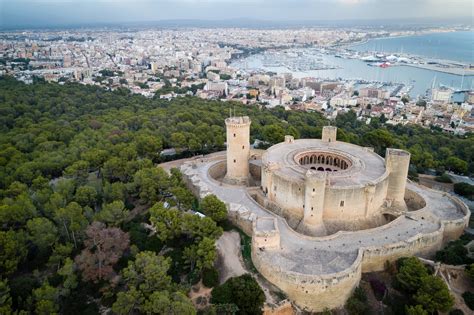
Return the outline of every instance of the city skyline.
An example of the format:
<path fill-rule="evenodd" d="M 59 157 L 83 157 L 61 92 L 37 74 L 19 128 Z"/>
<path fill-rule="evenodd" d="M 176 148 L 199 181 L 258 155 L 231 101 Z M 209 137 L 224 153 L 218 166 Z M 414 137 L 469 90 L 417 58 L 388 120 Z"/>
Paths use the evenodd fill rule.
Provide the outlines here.
<path fill-rule="evenodd" d="M 473 22 L 469 18 L 473 8 L 471 1 L 461 0 L 451 1 L 449 7 L 441 0 L 402 1 L 358 0 L 299 0 L 295 6 L 295 1 L 285 0 L 277 0 L 273 1 L 263 0 L 252 1 L 248 0 L 206 0 L 202 1 L 190 0 L 159 0 L 155 1 L 147 0 L 121 0 L 117 1 L 105 0 L 0 0 L 0 28 L 64 26 L 130 23 L 141 23 L 177 20 L 209 21 L 233 24 L 228 20 L 240 20 L 244 25 L 246 20 L 265 22 L 294 24 L 298 22 L 314 23 L 332 21 L 356 21 L 373 20 L 390 22 L 390 20 L 410 20 L 414 22 L 435 21 L 446 21 L 464 23 Z"/>

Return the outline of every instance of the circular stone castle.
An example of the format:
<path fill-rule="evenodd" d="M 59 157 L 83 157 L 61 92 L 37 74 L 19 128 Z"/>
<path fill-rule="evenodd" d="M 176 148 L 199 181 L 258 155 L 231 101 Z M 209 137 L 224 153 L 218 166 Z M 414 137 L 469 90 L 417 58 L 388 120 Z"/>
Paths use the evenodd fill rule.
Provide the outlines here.
<path fill-rule="evenodd" d="M 230 220 L 252 238 L 252 260 L 258 271 L 269 281 L 278 287 L 301 309 L 316 312 L 343 306 L 360 281 L 362 272 L 383 271 L 385 263 L 403 256 L 430 256 L 447 242 L 460 236 L 468 224 L 470 213 L 466 205 L 453 196 L 420 186 L 407 180 L 410 157 L 408 152 L 396 149 L 387 149 L 385 159 L 374 153 L 372 149 L 337 141 L 337 127 L 327 126 L 323 128 L 322 139 L 295 139 L 288 135 L 284 141 L 265 150 L 250 150 L 250 117 L 231 117 L 226 119 L 227 135 L 227 152 L 185 162 L 181 168 L 190 189 L 200 198 L 213 193 L 227 204 Z"/>

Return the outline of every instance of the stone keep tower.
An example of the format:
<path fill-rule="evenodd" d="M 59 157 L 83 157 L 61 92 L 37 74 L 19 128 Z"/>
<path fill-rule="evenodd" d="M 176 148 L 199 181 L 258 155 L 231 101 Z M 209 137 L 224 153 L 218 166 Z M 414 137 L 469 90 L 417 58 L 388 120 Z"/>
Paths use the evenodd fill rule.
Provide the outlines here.
<path fill-rule="evenodd" d="M 324 204 L 326 184 L 326 172 L 321 172 L 310 170 L 308 170 L 305 175 L 305 185 L 304 204 L 303 229 L 309 232 L 313 235 L 326 235 L 326 230 L 323 221 Z"/>
<path fill-rule="evenodd" d="M 322 132 L 322 141 L 327 142 L 334 142 L 336 141 L 337 133 L 337 127 L 333 126 L 324 126 Z"/>
<path fill-rule="evenodd" d="M 227 172 L 225 176 L 224 181 L 231 184 L 245 185 L 248 184 L 249 174 L 250 141 L 250 127 L 251 121 L 249 117 L 246 116 L 242 117 L 230 117 L 225 120 L 226 125 L 227 145 Z"/>
<path fill-rule="evenodd" d="M 410 153 L 406 151 L 397 149 L 388 148 L 386 151 L 385 164 L 387 169 L 389 173 L 387 195 L 387 200 L 391 201 L 393 206 L 403 210 L 407 210 L 406 204 L 404 200 L 405 190 L 408 172 L 410 161 Z"/>

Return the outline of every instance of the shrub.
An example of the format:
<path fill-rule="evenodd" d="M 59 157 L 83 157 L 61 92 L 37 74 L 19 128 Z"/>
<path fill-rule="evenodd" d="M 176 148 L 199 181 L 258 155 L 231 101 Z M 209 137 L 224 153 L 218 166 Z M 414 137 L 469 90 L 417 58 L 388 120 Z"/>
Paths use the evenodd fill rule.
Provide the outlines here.
<path fill-rule="evenodd" d="M 474 264 L 467 265 L 465 269 L 467 274 L 472 281 L 474 281 Z"/>
<path fill-rule="evenodd" d="M 367 297 L 365 292 L 361 287 L 357 287 L 354 292 L 353 294 L 348 300 L 345 305 L 346 309 L 350 315 L 363 315 L 368 314 L 370 310 L 368 305 L 367 302 Z"/>
<path fill-rule="evenodd" d="M 452 181 L 448 174 L 444 173 L 440 176 L 435 177 L 435 181 L 443 183 L 452 183 Z"/>
<path fill-rule="evenodd" d="M 443 249 L 437 252 L 435 256 L 435 260 L 440 261 L 447 264 L 454 265 L 468 264 L 473 261 L 467 256 L 468 252 L 466 248 L 463 240 L 450 241 L 447 246 Z"/>
<path fill-rule="evenodd" d="M 239 310 L 239 314 L 261 314 L 263 305 L 265 298 L 264 292 L 254 278 L 249 274 L 245 274 L 238 277 L 233 277 L 229 279 L 223 284 L 214 288 L 212 292 L 212 297 L 211 302 L 214 304 L 235 304 Z"/>
<path fill-rule="evenodd" d="M 461 183 L 463 182 L 454 184 L 454 192 L 459 195 L 465 197 L 470 200 L 474 200 L 474 186 L 467 183 Z"/>
<path fill-rule="evenodd" d="M 472 310 L 474 310 L 474 293 L 472 292 L 467 291 L 463 293 L 462 296 L 466 305 Z"/>
<path fill-rule="evenodd" d="M 219 274 L 216 268 L 207 268 L 203 270 L 202 276 L 202 280 L 204 285 L 209 288 L 215 287 L 219 282 Z"/>

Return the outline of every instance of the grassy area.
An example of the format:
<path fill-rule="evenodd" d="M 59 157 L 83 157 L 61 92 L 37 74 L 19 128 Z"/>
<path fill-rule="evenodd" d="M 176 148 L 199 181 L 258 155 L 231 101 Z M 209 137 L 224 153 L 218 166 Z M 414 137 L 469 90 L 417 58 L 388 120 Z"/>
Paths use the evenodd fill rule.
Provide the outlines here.
<path fill-rule="evenodd" d="M 241 249 L 242 255 L 245 265 L 247 269 L 254 273 L 258 273 L 257 269 L 255 267 L 251 258 L 251 237 L 247 236 L 244 232 L 239 229 L 238 229 L 241 239 Z"/>

